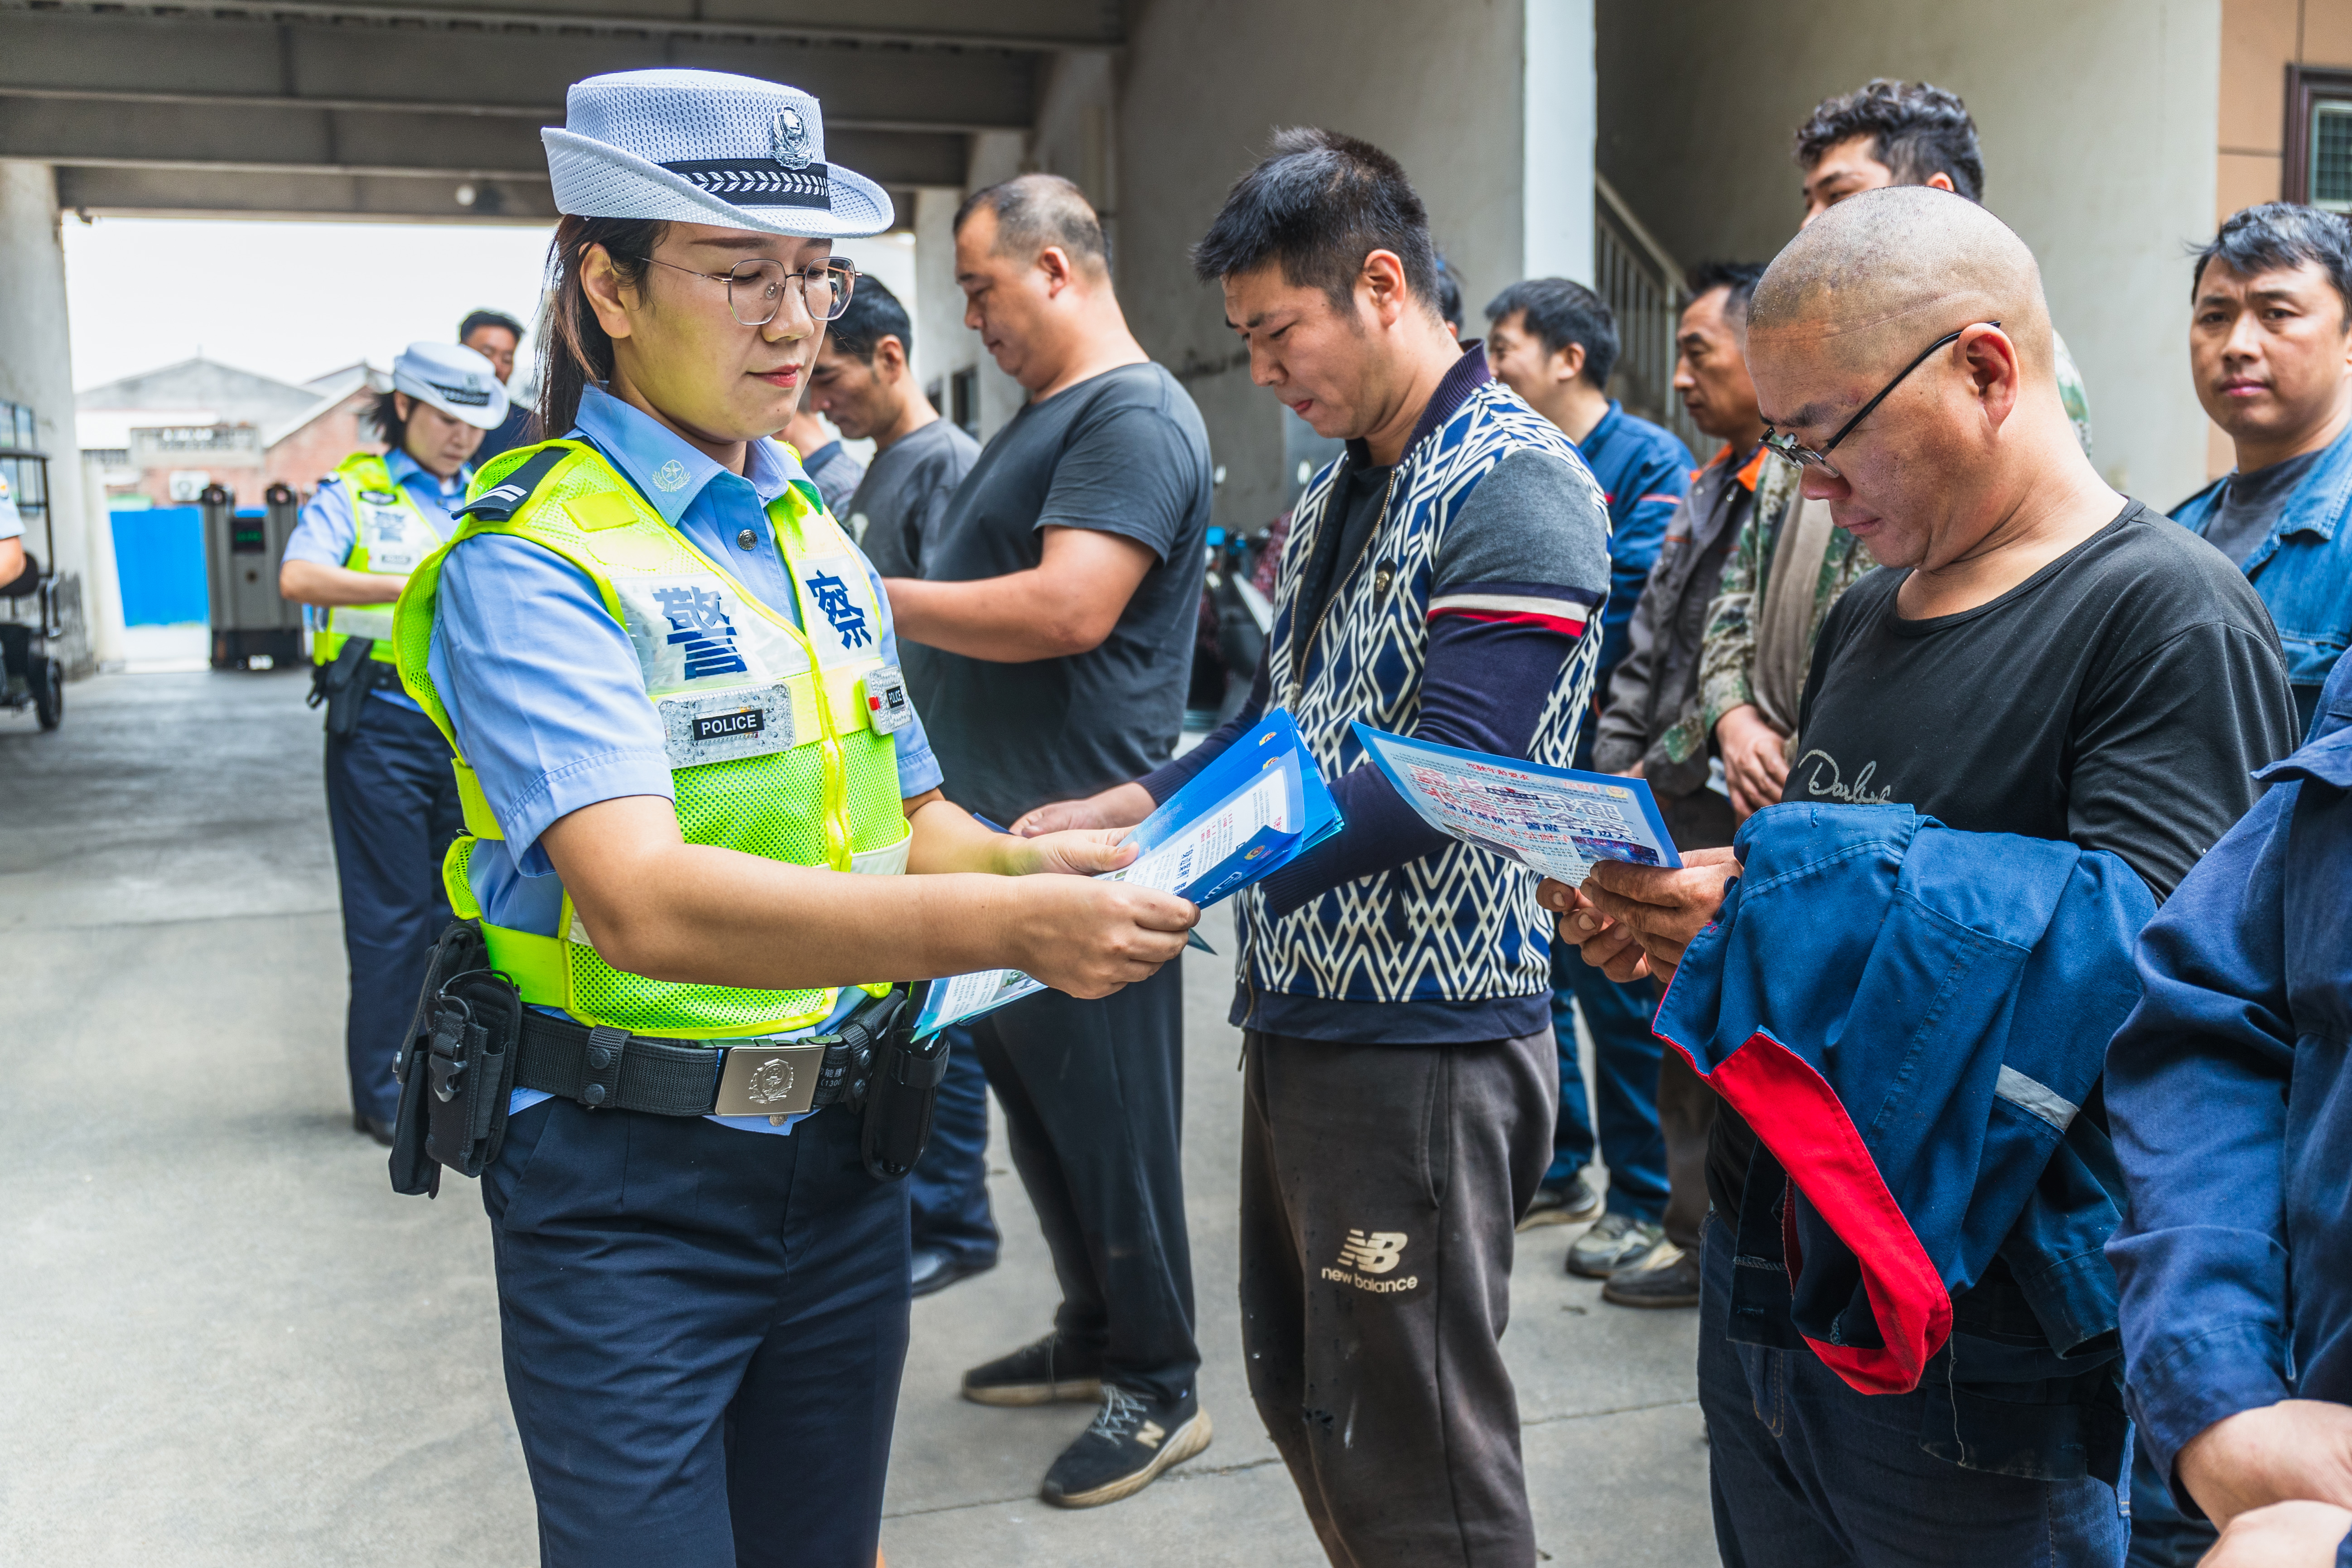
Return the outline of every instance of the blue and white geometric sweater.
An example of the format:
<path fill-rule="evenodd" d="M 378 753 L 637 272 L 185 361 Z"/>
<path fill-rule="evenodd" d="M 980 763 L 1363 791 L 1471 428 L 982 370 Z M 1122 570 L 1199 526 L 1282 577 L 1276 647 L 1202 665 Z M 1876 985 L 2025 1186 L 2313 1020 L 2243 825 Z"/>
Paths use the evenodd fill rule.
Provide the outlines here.
<path fill-rule="evenodd" d="M 1295 512 L 1265 654 L 1271 704 L 1287 708 L 1326 778 L 1336 779 L 1365 760 L 1351 723 L 1407 734 L 1416 728 L 1432 616 L 1453 615 L 1542 626 L 1574 638 L 1527 754 L 1535 763 L 1568 766 L 1590 698 L 1601 638 L 1580 635 L 1600 614 L 1608 578 L 1580 605 L 1543 583 L 1486 582 L 1451 584 L 1443 597 L 1433 595 L 1433 572 L 1449 529 L 1486 476 L 1507 456 L 1531 447 L 1559 457 L 1586 488 L 1605 550 L 1606 500 L 1568 437 L 1505 386 L 1486 377 L 1481 355 L 1474 389 L 1412 443 L 1397 466 L 1381 520 L 1362 552 L 1333 587 L 1328 610 L 1296 667 L 1294 626 L 1300 584 L 1321 530 L 1342 525 L 1333 500 L 1343 459 L 1335 459 L 1315 477 Z M 1454 841 L 1441 851 L 1330 889 L 1286 916 L 1273 915 L 1264 886 L 1252 886 L 1237 899 L 1242 984 L 1254 992 L 1357 1003 L 1492 1001 L 1549 993 L 1551 920 L 1534 901 L 1538 878 L 1489 852 Z"/>

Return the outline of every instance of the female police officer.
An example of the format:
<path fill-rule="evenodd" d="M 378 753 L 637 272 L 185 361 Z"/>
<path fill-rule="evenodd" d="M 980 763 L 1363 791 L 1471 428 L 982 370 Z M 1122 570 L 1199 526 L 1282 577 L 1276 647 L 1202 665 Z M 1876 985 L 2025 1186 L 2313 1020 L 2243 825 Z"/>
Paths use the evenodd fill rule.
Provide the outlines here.
<path fill-rule="evenodd" d="M 817 101 L 800 90 L 719 73 L 662 69 L 596 78 L 571 89 L 566 129 L 544 132 L 562 220 L 551 253 L 542 428 L 570 435 L 488 464 L 457 540 L 413 577 L 397 614 L 402 676 L 457 750 L 470 833 L 451 852 L 448 884 L 528 1004 L 599 1026 L 579 1060 L 637 1037 L 726 1044 L 794 1034 L 842 1016 L 861 984 L 1014 965 L 1077 995 L 1105 994 L 1176 956 L 1197 910 L 1168 895 L 1080 877 L 1003 874 L 1109 869 L 1132 857 L 1101 834 L 1021 840 L 988 832 L 940 796 L 940 774 L 898 679 L 887 600 L 788 449 L 765 438 L 787 425 L 829 320 L 856 281 L 831 241 L 885 229 L 890 203 L 872 183 L 825 160 Z M 569 1098 L 518 1089 L 501 1152 L 487 1172 L 509 1393 L 538 1500 L 542 1560 L 551 1564 L 872 1564 L 907 1321 L 909 1258 L 904 1188 L 866 1174 L 850 1112 L 724 1117 L 612 1110 L 598 1085 Z"/>
<path fill-rule="evenodd" d="M 324 773 L 340 885 L 350 977 L 346 1042 L 354 1128 L 389 1144 L 398 1100 L 392 1064 L 436 935 L 449 917 L 438 874 L 438 857 L 461 825 L 446 744 L 394 676 L 392 606 L 409 572 L 448 536 L 470 472 L 467 465 L 487 431 L 505 418 L 509 401 L 488 360 L 464 347 L 420 342 L 394 360 L 393 389 L 379 395 L 372 418 L 392 450 L 351 454 L 306 504 L 284 552 L 279 588 L 284 597 L 328 611 L 312 640 L 315 664 L 331 668 L 352 646 L 338 676 L 346 694 L 331 707 Z"/>

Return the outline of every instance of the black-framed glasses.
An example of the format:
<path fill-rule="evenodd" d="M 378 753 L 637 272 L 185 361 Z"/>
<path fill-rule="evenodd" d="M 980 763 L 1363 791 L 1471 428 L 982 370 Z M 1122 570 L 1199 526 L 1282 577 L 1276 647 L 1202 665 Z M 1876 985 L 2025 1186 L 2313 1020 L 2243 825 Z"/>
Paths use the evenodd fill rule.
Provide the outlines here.
<path fill-rule="evenodd" d="M 787 289 L 797 284 L 811 319 L 822 323 L 836 319 L 846 310 L 857 274 L 853 264 L 840 258 L 794 272 L 772 258 L 746 258 L 726 273 L 705 273 L 646 256 L 638 259 L 727 285 L 730 314 L 747 328 L 768 325 L 781 311 Z"/>
<path fill-rule="evenodd" d="M 1815 465 L 1835 477 L 1839 473 L 1827 456 L 1902 383 L 1926 360 L 1978 325 L 2000 327 L 1998 320 L 1971 323 L 1941 337 L 1929 345 L 1892 379 L 1817 450 L 1799 444 L 1794 437 L 1768 427 L 1762 441 L 1767 447 L 1799 468 Z"/>

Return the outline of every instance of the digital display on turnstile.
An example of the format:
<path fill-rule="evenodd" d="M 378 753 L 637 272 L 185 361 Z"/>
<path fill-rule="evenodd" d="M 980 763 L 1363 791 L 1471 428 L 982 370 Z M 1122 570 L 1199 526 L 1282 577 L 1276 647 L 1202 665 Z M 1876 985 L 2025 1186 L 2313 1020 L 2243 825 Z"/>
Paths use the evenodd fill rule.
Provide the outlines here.
<path fill-rule="evenodd" d="M 266 553 L 265 517 L 247 518 L 240 516 L 233 520 L 231 530 L 231 549 L 234 553 Z"/>

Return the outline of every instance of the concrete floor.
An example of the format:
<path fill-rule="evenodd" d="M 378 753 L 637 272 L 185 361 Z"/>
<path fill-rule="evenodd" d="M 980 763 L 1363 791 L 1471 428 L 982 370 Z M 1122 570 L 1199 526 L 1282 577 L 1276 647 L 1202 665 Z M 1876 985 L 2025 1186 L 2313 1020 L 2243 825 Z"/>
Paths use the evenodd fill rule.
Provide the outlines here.
<path fill-rule="evenodd" d="M 486 1222 L 462 1180 L 432 1203 L 391 1194 L 380 1150 L 350 1131 L 341 1063 L 342 952 L 319 773 L 320 732 L 299 675 L 108 674 L 71 687 L 65 727 L 37 735 L 29 718 L 0 715 L 0 944 L 11 978 L 0 1027 L 0 1563 L 35 1564 L 510 1566 L 534 1560 L 531 1501 L 501 1384 Z M 954 1397 L 960 1369 L 1043 1332 L 1055 1299 L 1041 1241 L 1017 1183 L 998 1165 L 992 1190 L 1008 1240 L 999 1269 L 916 1305 L 883 1541 L 893 1564 L 1313 1564 L 1321 1559 L 1289 1483 L 1245 1398 L 1234 1297 L 1237 1090 L 1226 963 L 1195 956 L 1188 976 L 1187 1173 L 1208 1404 L 1219 1433 L 1211 1450 L 1129 1502 L 1074 1515 L 1035 1502 L 1035 1481 L 1089 1415 L 1078 1406 L 991 1411 Z M 1694 1568 L 1712 1561 L 1702 1434 L 1691 1386 L 1695 1315 L 1625 1312 L 1559 1269 L 1570 1229 L 1534 1232 L 1521 1252 L 1507 1350 L 1517 1380 L 1536 1515 L 1547 1561 Z M 1208 940 L 1230 954 L 1230 922 L 1215 919 Z"/>

